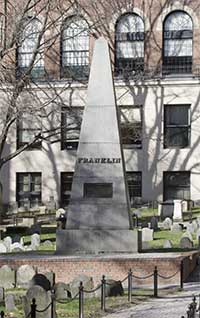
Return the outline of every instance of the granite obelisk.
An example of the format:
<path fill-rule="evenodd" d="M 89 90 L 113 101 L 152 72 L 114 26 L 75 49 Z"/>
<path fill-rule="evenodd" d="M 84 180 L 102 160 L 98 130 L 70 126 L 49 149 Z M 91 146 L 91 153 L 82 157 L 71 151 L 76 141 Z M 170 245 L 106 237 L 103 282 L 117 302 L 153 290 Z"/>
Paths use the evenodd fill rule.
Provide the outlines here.
<path fill-rule="evenodd" d="M 70 203 L 68 208 L 66 229 L 57 231 L 57 252 L 66 254 L 77 253 L 126 252 L 137 252 L 137 232 L 132 229 L 125 176 L 124 162 L 119 130 L 119 125 L 112 73 L 109 48 L 107 41 L 103 38 L 96 40 L 91 67 L 88 88 L 87 103 L 84 111 L 76 162 L 73 180 Z"/>

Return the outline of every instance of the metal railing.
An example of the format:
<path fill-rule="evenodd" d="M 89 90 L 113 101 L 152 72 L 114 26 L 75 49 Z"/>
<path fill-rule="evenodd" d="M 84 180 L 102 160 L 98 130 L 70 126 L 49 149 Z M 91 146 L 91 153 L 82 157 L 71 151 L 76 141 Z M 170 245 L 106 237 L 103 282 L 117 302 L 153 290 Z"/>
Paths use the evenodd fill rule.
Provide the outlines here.
<path fill-rule="evenodd" d="M 50 313 L 51 311 L 50 318 L 55 318 L 56 308 L 56 303 L 64 304 L 68 304 L 74 301 L 75 299 L 78 300 L 78 308 L 79 314 L 78 318 L 84 318 L 84 294 L 90 294 L 94 293 L 100 289 L 100 307 L 102 311 L 106 312 L 106 286 L 112 286 L 115 284 L 107 281 L 105 275 L 103 275 L 100 284 L 93 289 L 92 290 L 88 290 L 84 288 L 83 282 L 80 282 L 79 289 L 77 293 L 73 298 L 65 300 L 56 300 L 55 293 L 54 289 L 51 290 L 51 300 L 49 304 L 45 308 L 40 310 L 37 307 L 36 300 L 34 297 L 32 300 L 30 313 L 25 318 L 37 318 L 37 313 L 41 313 L 47 311 L 51 307 Z M 158 284 L 159 278 L 167 280 L 171 279 L 178 274 L 180 275 L 180 288 L 183 289 L 183 261 L 182 261 L 178 270 L 174 274 L 169 276 L 165 276 L 159 272 L 157 267 L 155 267 L 153 272 L 149 274 L 144 276 L 140 276 L 133 274 L 132 269 L 129 270 L 127 276 L 122 280 L 117 282 L 120 284 L 124 283 L 126 280 L 128 283 L 128 302 L 131 303 L 133 295 L 132 296 L 133 289 L 133 285 L 134 279 L 139 280 L 144 280 L 152 278 L 153 288 L 152 287 L 154 297 L 158 297 L 158 291 L 159 287 Z M 3 310 L 0 314 L 0 318 L 4 318 L 4 313 Z M 196 316 L 188 316 L 188 318 L 192 318 Z"/>

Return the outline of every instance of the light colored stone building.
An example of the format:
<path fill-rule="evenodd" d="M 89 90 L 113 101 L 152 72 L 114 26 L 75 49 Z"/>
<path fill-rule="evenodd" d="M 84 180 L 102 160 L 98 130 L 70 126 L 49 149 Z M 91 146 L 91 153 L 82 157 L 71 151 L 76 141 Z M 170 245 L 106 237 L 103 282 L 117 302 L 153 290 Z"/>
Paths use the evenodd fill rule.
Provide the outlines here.
<path fill-rule="evenodd" d="M 43 79 L 33 88 L 40 100 L 46 100 L 45 92 L 53 96 L 54 88 L 70 108 L 72 115 L 66 114 L 65 108 L 50 105 L 55 113 L 53 121 L 61 126 L 55 143 L 44 140 L 31 149 L 25 151 L 4 165 L 1 174 L 1 180 L 3 184 L 3 200 L 6 205 L 17 201 L 20 207 L 29 201 L 30 205 L 45 204 L 52 196 L 58 206 L 66 206 L 69 200 L 71 184 L 76 158 L 76 150 L 78 142 L 78 128 L 72 125 L 69 131 L 67 126 L 72 123 L 74 116 L 79 122 L 86 100 L 87 76 L 95 38 L 104 35 L 110 42 L 117 102 L 119 109 L 119 117 L 121 121 L 121 132 L 126 164 L 127 177 L 132 205 L 139 201 L 152 201 L 174 199 L 189 199 L 200 202 L 200 149 L 199 145 L 200 137 L 200 6 L 197 0 L 191 1 L 177 1 L 155 0 L 150 6 L 149 1 L 120 1 L 119 9 L 113 0 L 103 6 L 100 2 L 81 1 L 77 16 L 77 7 L 71 8 L 59 25 L 62 31 L 47 53 L 34 68 L 49 72 L 48 83 Z M 6 151 L 11 151 L 30 139 L 33 129 L 38 133 L 41 129 L 29 123 L 25 126 L 13 126 Z M 17 68 L 22 70 L 28 66 L 22 56 L 27 47 L 18 48 L 17 60 Z M 54 12 L 54 17 L 59 16 L 59 12 Z M 35 82 L 39 73 L 35 73 Z"/>

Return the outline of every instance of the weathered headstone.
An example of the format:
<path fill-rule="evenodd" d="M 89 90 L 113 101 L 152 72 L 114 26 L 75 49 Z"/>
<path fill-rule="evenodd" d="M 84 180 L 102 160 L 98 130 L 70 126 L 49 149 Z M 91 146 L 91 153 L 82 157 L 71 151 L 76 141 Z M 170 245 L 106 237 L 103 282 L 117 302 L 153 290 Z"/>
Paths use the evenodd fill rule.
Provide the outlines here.
<path fill-rule="evenodd" d="M 47 271 L 49 272 L 45 272 L 44 275 L 48 280 L 50 283 L 52 289 L 55 284 L 55 273 L 52 271 Z"/>
<path fill-rule="evenodd" d="M 15 271 L 11 269 L 8 265 L 3 265 L 0 269 L 0 286 L 6 288 L 6 289 L 15 287 Z"/>
<path fill-rule="evenodd" d="M 152 241 L 153 239 L 153 231 L 154 233 L 153 229 L 145 228 L 143 228 L 142 231 L 142 241 Z"/>
<path fill-rule="evenodd" d="M 28 265 L 23 265 L 18 268 L 16 278 L 17 276 L 17 287 L 28 288 L 31 280 L 36 273 L 35 269 L 32 266 Z"/>
<path fill-rule="evenodd" d="M 85 289 L 88 290 L 92 290 L 94 287 L 94 283 L 92 277 L 88 277 L 88 276 L 82 274 L 74 278 L 72 282 L 70 284 L 70 290 L 72 298 L 76 295 L 79 289 L 80 283 L 81 282 L 82 282 Z M 88 294 L 86 294 L 84 295 L 89 297 L 92 295 Z"/>
<path fill-rule="evenodd" d="M 0 287 L 0 303 L 1 305 L 4 304 L 5 298 L 5 292 L 3 287 Z"/>
<path fill-rule="evenodd" d="M 45 240 L 42 244 L 44 246 L 48 247 L 52 247 L 53 243 L 49 240 Z"/>
<path fill-rule="evenodd" d="M 191 241 L 189 237 L 182 237 L 180 241 L 180 247 L 182 248 L 186 248 L 184 249 L 189 248 L 193 248 L 193 241 Z"/>
<path fill-rule="evenodd" d="M 15 310 L 16 309 L 15 302 L 15 298 L 14 294 L 6 294 L 5 297 L 5 305 L 6 311 L 11 312 Z"/>
<path fill-rule="evenodd" d="M 196 232 L 198 228 L 198 224 L 196 220 L 193 220 L 192 223 L 194 231 L 195 232 Z"/>
<path fill-rule="evenodd" d="M 6 236 L 3 241 L 4 241 L 4 243 L 7 249 L 7 252 L 10 252 L 11 249 L 12 239 L 10 236 Z"/>
<path fill-rule="evenodd" d="M 37 312 L 36 318 L 47 318 L 52 317 L 51 312 L 51 306 L 48 305 L 51 303 L 51 293 L 50 291 L 46 291 L 40 286 L 34 286 L 30 288 L 29 288 L 26 294 L 23 298 L 23 307 L 25 315 L 26 318 L 29 314 L 31 310 L 31 307 L 32 299 L 35 298 L 37 307 L 37 310 L 43 312 Z M 55 309 L 53 313 L 53 318 L 55 317 Z M 48 307 L 48 309 L 44 311 L 43 310 Z"/>
<path fill-rule="evenodd" d="M 0 244 L 0 255 L 2 253 L 6 253 L 7 251 L 7 249 L 4 243 L 1 241 Z"/>
<path fill-rule="evenodd" d="M 30 234 L 35 234 L 33 233 L 41 234 L 41 225 L 39 224 L 35 224 L 31 226 L 30 230 Z"/>
<path fill-rule="evenodd" d="M 50 282 L 45 275 L 44 275 L 40 273 L 36 273 L 31 280 L 29 286 L 31 287 L 35 285 L 41 286 L 42 288 L 46 290 L 46 291 L 51 290 L 51 286 Z"/>
<path fill-rule="evenodd" d="M 151 219 L 150 224 L 150 228 L 154 230 L 154 231 L 158 230 L 158 220 L 156 216 L 153 216 Z"/>
<path fill-rule="evenodd" d="M 71 296 L 70 288 L 69 284 L 66 284 L 62 282 L 59 282 L 55 284 L 54 288 L 55 292 L 55 296 L 56 300 L 64 300 L 72 297 Z"/>
<path fill-rule="evenodd" d="M 189 223 L 189 225 L 188 223 L 186 227 L 187 231 L 188 232 L 191 234 L 195 233 L 194 232 L 194 227 L 192 223 Z"/>
<path fill-rule="evenodd" d="M 146 250 L 150 249 L 150 245 L 149 242 L 145 241 L 143 241 L 142 244 L 142 250 Z"/>
<path fill-rule="evenodd" d="M 31 245 L 34 251 L 36 249 L 40 246 L 40 235 L 37 233 L 35 233 L 31 235 Z"/>
<path fill-rule="evenodd" d="M 173 220 L 177 221 L 180 220 L 181 222 L 182 218 L 182 200 L 174 200 L 174 205 L 173 216 Z"/>
<path fill-rule="evenodd" d="M 163 221 L 163 229 L 168 230 L 170 230 L 172 225 L 172 220 L 168 217 L 164 219 L 166 220 Z"/>
<path fill-rule="evenodd" d="M 172 242 L 169 240 L 165 240 L 163 243 L 163 248 L 169 249 L 172 248 Z"/>
<path fill-rule="evenodd" d="M 20 245 L 22 244 L 18 242 L 14 242 L 16 243 L 11 244 L 10 250 L 12 251 L 10 252 L 20 252 L 24 251 L 24 246 Z"/>
<path fill-rule="evenodd" d="M 65 210 L 62 208 L 58 208 L 60 209 L 56 210 L 56 219 L 58 219 L 59 218 L 61 214 L 65 214 Z"/>
<path fill-rule="evenodd" d="M 190 232 L 186 231 L 187 232 L 183 233 L 182 237 L 188 237 L 192 242 L 193 237 L 192 239 L 192 234 Z"/>
<path fill-rule="evenodd" d="M 182 226 L 178 223 L 173 223 L 171 227 L 171 231 L 174 232 L 181 232 L 182 230 Z"/>
<path fill-rule="evenodd" d="M 13 236 L 15 237 L 12 238 L 12 243 L 17 243 L 15 242 L 20 243 L 21 239 L 21 236 L 17 234 Z"/>
<path fill-rule="evenodd" d="M 58 229 L 56 238 L 57 252 L 65 254 L 78 253 L 137 252 L 137 231 L 133 229 L 129 203 L 127 185 L 125 181 L 125 165 L 121 139 L 121 135 L 119 132 L 119 123 L 117 106 L 114 89 L 109 48 L 107 41 L 103 38 L 99 38 L 95 43 L 89 77 L 87 102 L 84 110 L 73 180 L 71 194 L 70 202 L 68 207 L 66 229 Z"/>
<path fill-rule="evenodd" d="M 121 281 L 111 280 L 113 279 L 109 279 L 105 281 L 107 282 L 105 290 L 106 297 L 119 296 L 123 296 L 124 292 L 123 287 Z"/>

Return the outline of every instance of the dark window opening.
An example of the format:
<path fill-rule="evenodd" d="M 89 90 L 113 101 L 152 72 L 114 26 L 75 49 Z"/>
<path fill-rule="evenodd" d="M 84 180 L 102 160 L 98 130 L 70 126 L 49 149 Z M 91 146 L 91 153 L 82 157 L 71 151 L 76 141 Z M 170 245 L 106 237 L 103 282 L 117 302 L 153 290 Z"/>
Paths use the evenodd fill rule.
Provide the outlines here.
<path fill-rule="evenodd" d="M 71 194 L 72 185 L 74 172 L 61 172 L 61 202 L 60 206 L 64 208 L 69 205 Z"/>
<path fill-rule="evenodd" d="M 42 197 L 41 190 L 41 186 L 42 186 L 41 182 L 42 176 L 41 178 L 41 173 L 17 173 L 17 181 L 16 198 L 19 207 L 28 207 L 33 208 L 31 207 L 36 207 L 41 204 L 41 195 Z"/>
<path fill-rule="evenodd" d="M 128 187 L 130 201 L 131 207 L 135 207 L 138 203 L 141 203 L 142 199 L 142 172 L 126 172 L 126 175 Z"/>
<path fill-rule="evenodd" d="M 178 172 L 164 172 L 164 200 L 173 200 L 177 199 L 184 200 L 190 200 L 190 172 L 180 171 Z"/>

